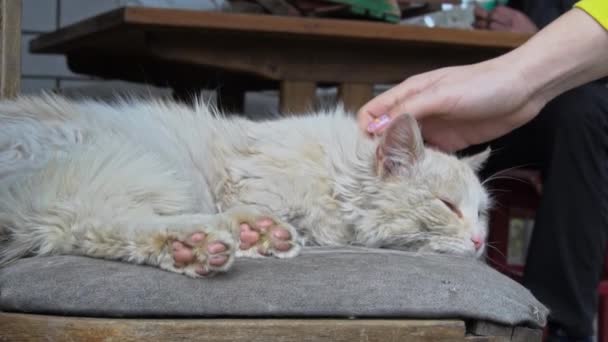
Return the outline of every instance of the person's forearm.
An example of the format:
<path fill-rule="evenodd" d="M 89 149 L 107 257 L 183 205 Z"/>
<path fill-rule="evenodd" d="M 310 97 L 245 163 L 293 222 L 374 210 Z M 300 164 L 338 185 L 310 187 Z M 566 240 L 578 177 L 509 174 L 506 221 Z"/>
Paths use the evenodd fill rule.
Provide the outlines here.
<path fill-rule="evenodd" d="M 608 32 L 588 14 L 581 10 L 575 8 L 562 16 L 541 31 L 519 48 L 497 59 L 497 61 L 514 72 L 520 73 L 533 97 L 538 97 L 548 101 L 568 90 L 583 84 L 603 77 L 608 75 Z"/>

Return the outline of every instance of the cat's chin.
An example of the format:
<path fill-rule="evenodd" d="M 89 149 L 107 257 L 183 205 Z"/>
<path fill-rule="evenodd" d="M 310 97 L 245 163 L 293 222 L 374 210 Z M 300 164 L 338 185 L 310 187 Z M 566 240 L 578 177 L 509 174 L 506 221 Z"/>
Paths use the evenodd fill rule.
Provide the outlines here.
<path fill-rule="evenodd" d="M 484 256 L 485 247 L 478 250 L 470 249 L 465 247 L 461 248 L 456 248 L 453 246 L 446 247 L 440 246 L 432 246 L 426 245 L 424 246 L 418 246 L 416 249 L 411 246 L 395 246 L 385 247 L 385 248 L 402 251 L 416 253 L 423 255 L 435 255 L 439 254 L 446 255 L 451 255 L 463 257 L 472 257 L 478 259 Z"/>
<path fill-rule="evenodd" d="M 481 258 L 484 254 L 482 249 L 478 250 L 466 249 L 456 249 L 452 247 L 446 248 L 438 247 L 436 248 L 421 248 L 418 252 L 422 254 L 435 254 L 450 255 L 462 257 L 471 257 L 477 259 Z"/>

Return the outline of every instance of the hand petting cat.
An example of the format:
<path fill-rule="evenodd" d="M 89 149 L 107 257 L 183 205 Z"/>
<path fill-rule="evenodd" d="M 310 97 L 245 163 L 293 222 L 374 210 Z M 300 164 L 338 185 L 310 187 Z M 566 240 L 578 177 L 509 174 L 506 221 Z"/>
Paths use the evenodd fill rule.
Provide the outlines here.
<path fill-rule="evenodd" d="M 525 85 L 525 79 L 519 73 L 505 72 L 500 64 L 493 61 L 474 65 L 445 68 L 411 77 L 368 102 L 360 110 L 358 116 L 359 126 L 371 134 L 379 134 L 396 116 L 406 113 L 412 114 L 419 121 L 425 142 L 442 150 L 452 152 L 469 146 L 487 141 L 511 131 L 530 119 L 542 108 L 545 102 L 538 100 L 531 101 L 530 92 Z M 382 115 L 388 115 L 392 120 L 382 119 Z"/>
<path fill-rule="evenodd" d="M 368 102 L 358 111 L 358 122 L 361 129 L 371 134 L 380 134 L 396 116 L 406 113 L 413 115 L 420 123 L 423 137 L 427 143 L 445 151 L 456 151 L 472 145 L 483 143 L 499 137 L 526 123 L 535 117 L 548 101 L 560 94 L 577 86 L 608 75 L 608 34 L 599 22 L 582 10 L 575 8 L 560 17 L 519 47 L 508 53 L 493 59 L 476 64 L 444 68 L 413 76 Z M 505 15 L 501 9 L 501 15 L 513 19 L 514 14 Z"/>

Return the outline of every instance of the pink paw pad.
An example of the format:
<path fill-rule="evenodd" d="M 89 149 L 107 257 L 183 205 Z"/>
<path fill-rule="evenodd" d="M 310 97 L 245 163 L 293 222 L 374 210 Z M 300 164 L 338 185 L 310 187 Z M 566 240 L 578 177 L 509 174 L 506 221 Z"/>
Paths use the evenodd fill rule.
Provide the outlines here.
<path fill-rule="evenodd" d="M 252 225 L 245 223 L 240 224 L 240 250 L 246 250 L 256 246 L 258 251 L 261 255 L 267 255 L 271 253 L 271 248 L 282 253 L 291 249 L 293 244 L 291 233 L 287 229 L 282 227 L 269 218 L 261 218 Z"/>
<path fill-rule="evenodd" d="M 172 255 L 174 260 L 174 267 L 181 268 L 194 264 L 196 273 L 204 276 L 208 275 L 212 272 L 208 266 L 216 267 L 220 267 L 227 263 L 229 259 L 229 255 L 221 254 L 226 252 L 229 248 L 223 241 L 207 241 L 208 236 L 203 233 L 195 233 L 182 240 L 174 240 L 171 244 Z"/>

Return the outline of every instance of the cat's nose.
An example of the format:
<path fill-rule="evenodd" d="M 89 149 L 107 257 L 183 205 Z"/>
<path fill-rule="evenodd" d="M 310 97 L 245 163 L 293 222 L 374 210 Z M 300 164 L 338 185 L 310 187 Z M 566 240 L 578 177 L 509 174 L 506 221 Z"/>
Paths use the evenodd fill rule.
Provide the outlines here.
<path fill-rule="evenodd" d="M 483 245 L 483 240 L 480 235 L 475 235 L 471 237 L 471 241 L 472 241 L 474 245 L 476 250 L 479 250 Z"/>

